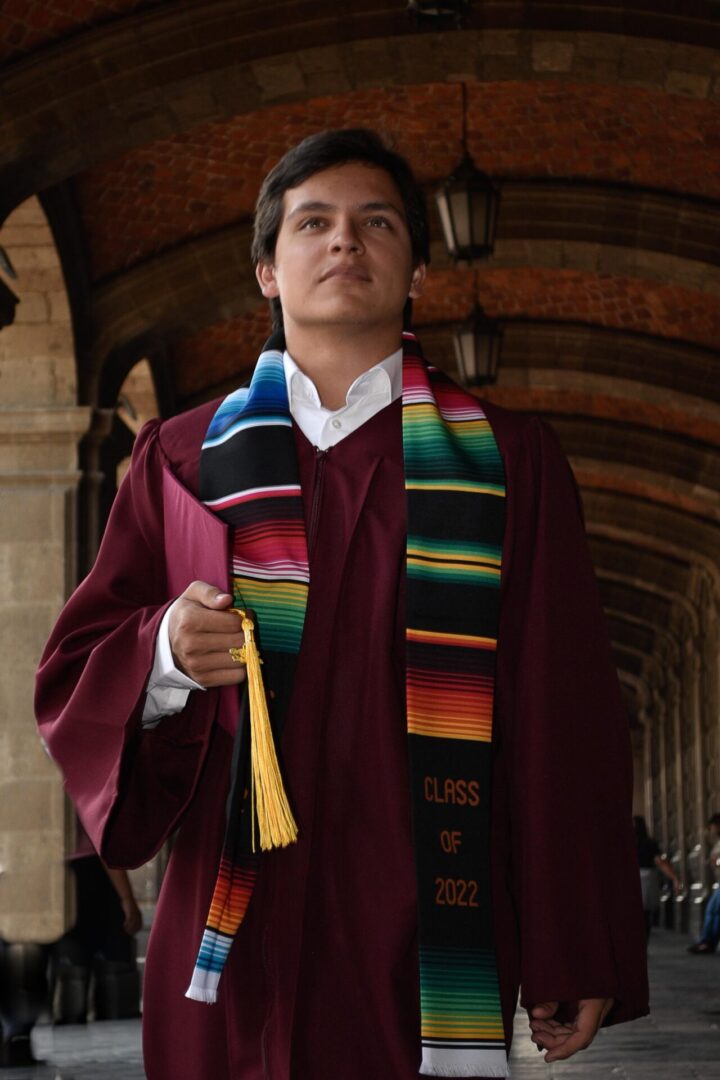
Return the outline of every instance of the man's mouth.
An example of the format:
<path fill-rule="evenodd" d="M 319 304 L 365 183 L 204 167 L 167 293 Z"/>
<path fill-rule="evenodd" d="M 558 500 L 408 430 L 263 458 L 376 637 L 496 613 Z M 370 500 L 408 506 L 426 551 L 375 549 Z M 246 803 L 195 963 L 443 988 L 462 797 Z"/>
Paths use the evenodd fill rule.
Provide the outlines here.
<path fill-rule="evenodd" d="M 332 268 L 324 273 L 321 277 L 321 282 L 336 278 L 369 282 L 370 278 L 366 272 L 358 267 L 350 266 L 338 266 Z"/>

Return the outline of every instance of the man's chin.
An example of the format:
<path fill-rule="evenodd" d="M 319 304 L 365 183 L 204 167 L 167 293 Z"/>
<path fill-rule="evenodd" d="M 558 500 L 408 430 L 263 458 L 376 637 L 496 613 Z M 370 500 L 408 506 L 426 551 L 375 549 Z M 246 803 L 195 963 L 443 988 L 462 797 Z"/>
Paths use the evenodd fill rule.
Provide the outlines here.
<path fill-rule="evenodd" d="M 391 315 L 379 319 L 377 309 L 366 303 L 325 305 L 321 310 L 311 312 L 305 311 L 299 314 L 299 318 L 292 318 L 298 327 L 319 328 L 330 326 L 366 327 L 370 329 L 394 321 Z M 396 315 L 398 320 L 402 321 L 402 311 Z"/>

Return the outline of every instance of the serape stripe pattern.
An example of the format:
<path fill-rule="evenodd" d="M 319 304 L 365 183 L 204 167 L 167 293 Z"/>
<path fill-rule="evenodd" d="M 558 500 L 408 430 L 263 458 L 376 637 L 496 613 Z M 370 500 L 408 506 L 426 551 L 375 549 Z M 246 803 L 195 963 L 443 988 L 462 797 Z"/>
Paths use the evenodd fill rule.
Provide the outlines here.
<path fill-rule="evenodd" d="M 281 351 L 268 347 L 259 358 L 250 386 L 236 391 L 223 401 L 212 421 L 202 448 L 201 491 L 204 503 L 233 527 L 231 559 L 234 607 L 251 609 L 255 613 L 258 638 L 268 666 L 279 653 L 296 656 L 300 648 L 309 584 L 309 571 L 302 502 Z M 257 875 L 257 857 L 249 849 L 253 823 L 244 822 L 244 839 L 239 818 L 248 817 L 245 793 L 235 790 L 230 800 L 231 812 L 220 867 L 199 952 L 187 997 L 209 1002 L 216 1000 L 219 978 L 235 935 L 245 916 Z"/>
<path fill-rule="evenodd" d="M 469 586 L 487 584 L 498 584 L 500 579 L 500 550 L 488 548 L 484 551 L 478 546 L 473 547 L 466 544 L 457 544 L 447 541 L 443 544 L 437 541 L 423 541 L 415 537 L 408 537 L 407 550 L 407 571 L 409 577 L 452 583 L 461 583 Z"/>
<path fill-rule="evenodd" d="M 297 476 L 292 421 L 289 414 L 282 351 L 268 347 L 259 357 L 250 386 L 237 390 L 222 402 L 212 421 L 203 446 L 203 460 L 214 466 L 206 471 L 218 477 L 220 491 L 203 493 L 203 502 L 231 525 L 233 530 L 232 572 L 235 606 L 247 606 L 255 612 L 263 650 L 298 654 L 307 600 L 309 573 L 301 488 Z"/>
<path fill-rule="evenodd" d="M 201 944 L 197 964 L 201 974 L 194 987 L 204 994 L 216 992 L 218 982 L 237 929 L 244 917 L 255 884 L 256 868 L 233 864 L 229 859 L 222 858 L 208 920 Z"/>
<path fill-rule="evenodd" d="M 478 1055 L 482 1053 L 484 1076 L 507 1076 L 507 1067 L 504 1034 L 494 953 L 488 950 L 420 947 L 422 1031 L 424 1057 L 434 1071 L 430 1075 L 478 1076 Z"/>
<path fill-rule="evenodd" d="M 253 870 L 249 872 L 244 868 L 235 866 L 228 859 L 222 859 L 218 876 L 219 888 L 216 892 L 211 903 L 210 920 L 217 928 L 218 932 L 227 935 L 232 935 L 236 927 L 245 915 L 256 876 Z"/>
<path fill-rule="evenodd" d="M 223 854 L 197 959 L 186 996 L 191 999 L 211 1003 L 216 1001 L 219 981 L 237 930 L 244 918 L 254 887 L 257 874 L 257 859 L 235 860 Z"/>
<path fill-rule="evenodd" d="M 406 333 L 403 379 L 403 437 L 408 513 L 407 566 L 406 689 L 419 902 L 422 1074 L 442 1076 L 508 1076 L 490 913 L 489 864 L 489 790 L 496 651 L 505 497 L 504 470 L 494 435 L 478 401 L 422 360 L 414 336 Z"/>
<path fill-rule="evenodd" d="M 422 1022 L 422 1036 L 437 1047 L 460 1039 L 466 1048 L 493 1040 L 498 1047 L 504 1047 L 504 1035 L 494 954 L 489 950 L 421 947 L 420 954 L 422 975 L 421 990 Z"/>

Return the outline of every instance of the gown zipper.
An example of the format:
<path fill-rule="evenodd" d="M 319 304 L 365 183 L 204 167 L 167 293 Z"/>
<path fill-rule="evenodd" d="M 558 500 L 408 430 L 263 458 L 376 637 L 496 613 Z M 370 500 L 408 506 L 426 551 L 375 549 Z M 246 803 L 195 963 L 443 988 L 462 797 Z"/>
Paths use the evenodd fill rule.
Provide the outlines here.
<path fill-rule="evenodd" d="M 315 448 L 315 466 L 314 486 L 307 540 L 308 550 L 308 560 L 312 557 L 318 529 L 323 494 L 325 465 L 330 449 L 322 450 Z"/>

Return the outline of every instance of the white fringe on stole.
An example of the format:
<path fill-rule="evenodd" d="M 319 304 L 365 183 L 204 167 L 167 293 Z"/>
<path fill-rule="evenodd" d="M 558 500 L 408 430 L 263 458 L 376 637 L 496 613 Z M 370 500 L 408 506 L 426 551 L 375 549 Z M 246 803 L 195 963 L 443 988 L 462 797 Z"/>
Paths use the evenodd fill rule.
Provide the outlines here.
<path fill-rule="evenodd" d="M 184 996 L 189 999 L 209 1004 L 212 1004 L 216 1003 L 217 997 L 217 993 L 213 990 L 197 988 L 190 986 Z"/>
<path fill-rule="evenodd" d="M 207 971 L 196 967 L 193 973 L 189 987 L 185 993 L 185 997 L 189 999 L 209 1004 L 216 1004 L 217 996 L 217 989 L 219 981 L 219 972 Z"/>
<path fill-rule="evenodd" d="M 510 1074 L 505 1049 L 491 1049 L 477 1050 L 444 1048 L 423 1046 L 423 1059 L 419 1074 L 427 1076 L 491 1078 L 498 1077 L 509 1078 Z"/>

